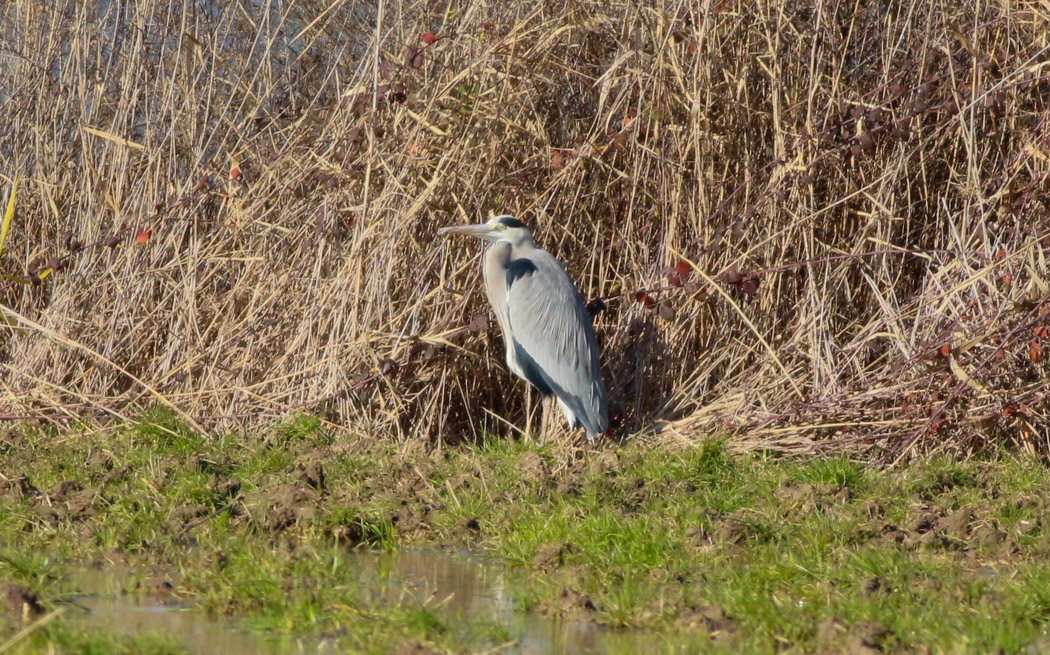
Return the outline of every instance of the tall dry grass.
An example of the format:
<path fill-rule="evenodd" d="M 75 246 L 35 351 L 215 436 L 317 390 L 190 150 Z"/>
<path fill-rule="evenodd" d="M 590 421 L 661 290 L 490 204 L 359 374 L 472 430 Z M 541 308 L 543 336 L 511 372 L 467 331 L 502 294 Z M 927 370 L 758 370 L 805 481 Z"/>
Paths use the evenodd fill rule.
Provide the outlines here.
<path fill-rule="evenodd" d="M 202 426 L 263 420 L 295 409 L 319 413 L 348 428 L 377 435 L 453 440 L 523 420 L 523 386 L 503 371 L 501 342 L 480 290 L 477 244 L 435 239 L 436 227 L 509 211 L 533 225 L 541 244 L 563 259 L 584 294 L 594 298 L 611 406 L 618 433 L 685 442 L 728 431 L 740 446 L 790 450 L 873 446 L 888 456 L 945 447 L 962 450 L 1003 443 L 1050 451 L 1045 357 L 1050 289 L 1046 258 L 1050 203 L 1050 6 L 1044 1 L 708 0 L 685 2 L 300 1 L 282 2 L 7 0 L 0 9 L 0 174 L 21 181 L 15 217 L 0 265 L 0 408 L 5 418 L 123 416 L 151 404 L 164 404 Z"/>

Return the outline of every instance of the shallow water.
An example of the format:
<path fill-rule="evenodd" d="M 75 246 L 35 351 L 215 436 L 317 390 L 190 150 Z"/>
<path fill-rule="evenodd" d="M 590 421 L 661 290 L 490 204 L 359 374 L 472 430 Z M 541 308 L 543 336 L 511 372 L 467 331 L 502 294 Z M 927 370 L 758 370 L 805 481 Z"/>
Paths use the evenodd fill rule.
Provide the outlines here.
<path fill-rule="evenodd" d="M 655 654 L 676 652 L 657 633 L 610 629 L 582 621 L 565 620 L 519 610 L 507 589 L 508 573 L 503 567 L 485 561 L 473 554 L 432 549 L 397 553 L 352 552 L 349 556 L 359 565 L 361 589 L 378 601 L 396 605 L 408 598 L 437 608 L 447 620 L 488 619 L 502 624 L 518 644 L 502 651 L 534 655 L 606 654 L 643 652 Z M 70 619 L 85 627 L 102 628 L 122 633 L 153 632 L 175 637 L 192 654 L 225 653 L 231 655 L 292 655 L 338 652 L 337 647 L 317 637 L 300 637 L 252 631 L 235 619 L 218 619 L 152 598 L 119 593 L 130 572 L 110 569 L 84 571 L 79 577 L 80 588 L 92 593 L 80 597 L 77 603 L 84 611 L 69 612 Z"/>
<path fill-rule="evenodd" d="M 321 640 L 250 630 L 247 625 L 233 619 L 211 618 L 201 612 L 190 610 L 159 598 L 122 593 L 121 588 L 135 575 L 126 569 L 103 568 L 80 571 L 76 576 L 78 587 L 90 593 L 77 598 L 74 607 L 65 614 L 70 622 L 86 628 L 100 628 L 120 634 L 151 633 L 173 637 L 189 654 L 268 655 L 283 655 L 330 652 L 323 650 Z"/>

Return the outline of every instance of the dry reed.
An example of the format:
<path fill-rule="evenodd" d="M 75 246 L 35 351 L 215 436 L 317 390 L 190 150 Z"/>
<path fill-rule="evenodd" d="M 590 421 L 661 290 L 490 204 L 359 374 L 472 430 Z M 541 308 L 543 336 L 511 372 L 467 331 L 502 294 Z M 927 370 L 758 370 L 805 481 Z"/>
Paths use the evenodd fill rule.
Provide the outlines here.
<path fill-rule="evenodd" d="M 485 322 L 476 244 L 435 239 L 436 227 L 509 211 L 534 226 L 540 243 L 562 258 L 594 308 L 617 432 L 677 444 L 728 432 L 739 447 L 795 451 L 865 449 L 890 457 L 942 448 L 962 451 L 1005 443 L 1050 453 L 1045 356 L 1050 290 L 1046 258 L 1050 202 L 1050 5 L 1038 1 L 724 0 L 633 2 L 327 2 L 100 2 L 8 0 L 0 15 L 0 174 L 20 181 L 15 218 L 0 263 L 0 413 L 7 419 L 125 416 L 160 403 L 205 428 L 260 422 L 293 410 L 317 413 L 356 432 L 451 441 L 523 420 L 523 386 L 504 372 L 497 326 Z"/>

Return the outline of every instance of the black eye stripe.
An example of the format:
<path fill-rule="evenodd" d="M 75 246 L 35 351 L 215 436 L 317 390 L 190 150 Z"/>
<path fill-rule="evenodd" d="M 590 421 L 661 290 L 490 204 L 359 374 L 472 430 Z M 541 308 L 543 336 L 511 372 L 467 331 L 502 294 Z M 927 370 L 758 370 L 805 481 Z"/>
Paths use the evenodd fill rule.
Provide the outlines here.
<path fill-rule="evenodd" d="M 509 228 L 522 228 L 526 227 L 524 223 L 512 217 L 507 216 L 499 218 L 497 222 Z"/>

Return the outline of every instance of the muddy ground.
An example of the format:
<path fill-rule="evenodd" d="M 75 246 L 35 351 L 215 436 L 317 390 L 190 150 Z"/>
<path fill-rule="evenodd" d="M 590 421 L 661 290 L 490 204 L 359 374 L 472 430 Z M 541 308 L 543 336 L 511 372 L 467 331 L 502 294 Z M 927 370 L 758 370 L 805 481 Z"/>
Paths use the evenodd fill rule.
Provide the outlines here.
<path fill-rule="evenodd" d="M 305 417 L 257 434 L 204 437 L 161 415 L 142 425 L 100 430 L 6 429 L 0 441 L 0 602 L 3 640 L 78 593 L 70 571 L 84 565 L 133 567 L 139 573 L 125 590 L 247 619 L 260 629 L 334 635 L 353 652 L 464 652 L 488 650 L 507 636 L 483 626 L 456 626 L 419 620 L 418 608 L 384 608 L 357 594 L 341 558 L 351 548 L 405 549 L 424 545 L 470 547 L 516 570 L 515 597 L 528 610 L 621 628 L 659 630 L 684 641 L 690 652 L 944 652 L 1047 652 L 1050 586 L 1050 474 L 1042 463 L 1008 456 L 968 462 L 935 459 L 888 471 L 845 460 L 784 461 L 762 456 L 731 456 L 718 442 L 687 451 L 652 450 L 641 444 L 593 449 L 541 448 L 500 440 L 474 447 L 436 449 L 417 444 L 381 442 L 340 435 Z M 18 646 L 28 652 L 45 651 L 55 640 L 77 653 L 78 635 L 62 632 L 60 619 Z"/>

